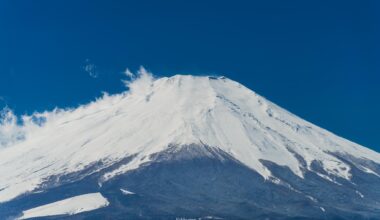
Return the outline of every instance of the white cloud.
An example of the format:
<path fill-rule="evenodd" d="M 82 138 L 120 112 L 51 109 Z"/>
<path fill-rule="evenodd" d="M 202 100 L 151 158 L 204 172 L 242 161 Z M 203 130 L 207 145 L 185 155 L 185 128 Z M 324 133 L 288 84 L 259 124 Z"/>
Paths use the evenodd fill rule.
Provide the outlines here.
<path fill-rule="evenodd" d="M 134 79 L 135 77 L 135 76 L 127 67 L 124 72 L 123 71 L 124 75 L 125 75 L 130 79 Z"/>
<path fill-rule="evenodd" d="M 8 107 L 7 107 L 0 111 L 0 148 L 13 144 L 25 138 L 24 133 L 24 132 L 21 125 L 20 127 L 18 124 L 18 119 Z"/>
<path fill-rule="evenodd" d="M 144 94 L 148 94 L 155 79 L 152 73 L 148 71 L 143 67 L 141 66 L 139 70 L 138 70 L 136 74 L 134 74 L 127 69 L 126 68 L 125 75 L 130 78 L 127 80 L 123 80 L 124 83 L 127 88 L 129 88 L 130 92 L 135 94 L 137 93 Z"/>
<path fill-rule="evenodd" d="M 88 73 L 90 77 L 95 78 L 99 77 L 98 76 L 98 73 L 96 65 L 93 63 L 88 59 L 86 59 L 85 64 L 83 67 L 83 70 Z"/>
<path fill-rule="evenodd" d="M 8 147 L 24 140 L 31 134 L 38 128 L 43 126 L 47 120 L 45 113 L 36 113 L 32 115 L 25 115 L 18 118 L 9 107 L 6 107 L 0 111 L 0 148 Z"/>
<path fill-rule="evenodd" d="M 46 111 L 42 113 L 35 113 L 31 115 L 24 115 L 17 117 L 10 108 L 6 107 L 2 110 L 0 110 L 0 149 L 6 147 L 10 147 L 31 137 L 42 129 L 56 126 L 56 122 L 69 120 L 73 117 L 80 117 L 90 112 L 94 112 L 118 102 L 122 98 L 132 93 L 136 95 L 144 95 L 148 94 L 155 79 L 152 74 L 143 67 L 142 67 L 135 73 L 133 73 L 127 69 L 124 73 L 129 79 L 123 81 L 128 90 L 120 94 L 110 95 L 108 93 L 104 92 L 102 97 L 98 98 L 94 101 L 86 105 L 82 105 L 76 108 L 61 109 L 57 108 L 52 111 Z M 0 102 L 2 99 L 0 96 Z"/>

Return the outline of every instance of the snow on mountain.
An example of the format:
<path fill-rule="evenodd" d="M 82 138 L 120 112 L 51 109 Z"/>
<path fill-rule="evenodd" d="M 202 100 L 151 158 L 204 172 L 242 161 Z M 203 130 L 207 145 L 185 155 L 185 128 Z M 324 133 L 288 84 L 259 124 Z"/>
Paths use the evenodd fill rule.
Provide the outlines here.
<path fill-rule="evenodd" d="M 127 82 L 129 91 L 116 95 L 107 95 L 89 104 L 73 109 L 46 112 L 38 115 L 42 122 L 35 126 L 35 116 L 25 118 L 28 122 L 28 129 L 22 139 L 13 142 L 0 149 L 0 202 L 8 201 L 22 194 L 30 192 L 38 188 L 51 176 L 60 176 L 83 170 L 91 165 L 101 162 L 99 169 L 110 166 L 127 157 L 132 157 L 131 161 L 108 172 L 99 180 L 100 184 L 116 176 L 137 168 L 151 160 L 151 155 L 164 151 L 170 146 L 179 146 L 192 144 L 205 145 L 222 150 L 271 181 L 277 179 L 261 161 L 267 160 L 282 166 L 286 166 L 299 177 L 303 177 L 304 170 L 311 170 L 312 161 L 319 161 L 325 172 L 317 172 L 320 176 L 332 181 L 328 174 L 350 180 L 352 175 L 350 165 L 335 155 L 347 155 L 366 161 L 370 161 L 380 164 L 380 154 L 344 139 L 301 119 L 276 105 L 240 84 L 227 78 L 183 75 L 154 79 L 146 70 L 141 70 L 139 76 L 132 82 Z M 356 166 L 364 172 L 379 175 L 368 166 L 357 163 Z"/>
<path fill-rule="evenodd" d="M 121 192 L 125 195 L 133 195 L 136 194 L 132 192 L 125 189 L 120 189 Z"/>
<path fill-rule="evenodd" d="M 73 215 L 79 213 L 90 211 L 104 207 L 108 206 L 110 202 L 99 193 L 90 193 L 69 198 L 59 201 L 45 205 L 34 208 L 29 210 L 23 211 L 23 215 L 18 219 L 26 219 L 39 217 L 61 215 Z"/>

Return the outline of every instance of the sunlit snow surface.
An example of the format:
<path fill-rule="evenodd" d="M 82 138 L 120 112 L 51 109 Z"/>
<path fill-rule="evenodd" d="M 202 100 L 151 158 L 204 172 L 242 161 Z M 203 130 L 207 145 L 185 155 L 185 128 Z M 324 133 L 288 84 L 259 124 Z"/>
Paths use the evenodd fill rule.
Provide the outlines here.
<path fill-rule="evenodd" d="M 238 83 L 223 77 L 207 77 L 179 75 L 155 79 L 142 69 L 138 78 L 129 84 L 129 91 L 121 94 L 103 97 L 87 105 L 72 109 L 47 112 L 37 116 L 45 118 L 39 127 L 29 117 L 25 126 L 16 129 L 23 132 L 23 138 L 12 142 L 0 150 L 0 202 L 8 201 L 22 194 L 35 190 L 49 177 L 63 175 L 82 170 L 92 164 L 101 161 L 103 167 L 109 166 L 127 157 L 133 158 L 130 162 L 106 173 L 99 181 L 101 183 L 150 161 L 150 155 L 163 151 L 170 145 L 180 145 L 189 144 L 206 145 L 221 149 L 257 172 L 265 178 L 272 179 L 272 172 L 259 161 L 266 160 L 288 167 L 298 176 L 303 177 L 302 165 L 296 157 L 302 157 L 308 170 L 313 160 L 319 161 L 326 173 L 347 179 L 351 179 L 350 166 L 329 152 L 351 155 L 355 157 L 380 163 L 380 154 L 339 137 L 299 118 L 274 104 Z M 368 167 L 358 166 L 361 170 L 378 175 Z M 324 173 L 318 175 L 330 179 Z"/>
<path fill-rule="evenodd" d="M 73 197 L 52 203 L 24 211 L 22 216 L 18 219 L 27 219 L 31 218 L 47 216 L 64 215 L 72 215 L 105 207 L 109 205 L 109 203 L 106 198 L 105 198 L 99 193 L 93 193 L 89 194 L 86 194 Z"/>
<path fill-rule="evenodd" d="M 125 189 L 120 189 L 121 192 L 125 195 L 133 195 L 136 194 L 132 192 Z"/>

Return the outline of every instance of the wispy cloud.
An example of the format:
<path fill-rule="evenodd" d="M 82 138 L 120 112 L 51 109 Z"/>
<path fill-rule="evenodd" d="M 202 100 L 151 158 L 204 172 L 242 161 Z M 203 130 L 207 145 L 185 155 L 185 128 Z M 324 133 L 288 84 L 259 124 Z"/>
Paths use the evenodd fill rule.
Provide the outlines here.
<path fill-rule="evenodd" d="M 4 96 L 0 96 L 0 108 L 4 107 L 8 105 L 7 103 L 8 103 L 6 98 Z"/>
<path fill-rule="evenodd" d="M 136 94 L 136 93 L 147 94 L 151 87 L 155 79 L 152 73 L 148 71 L 143 67 L 141 66 L 139 70 L 135 73 L 133 73 L 128 69 L 125 70 L 124 73 L 128 78 L 127 80 L 123 80 L 124 84 L 128 88 L 130 92 Z"/>
<path fill-rule="evenodd" d="M 129 68 L 126 68 L 124 72 L 123 73 L 124 75 L 131 79 L 134 79 L 135 78 L 135 74 L 130 71 Z"/>
<path fill-rule="evenodd" d="M 47 111 L 40 113 L 34 113 L 31 115 L 16 116 L 10 108 L 6 107 L 2 110 L 0 108 L 0 148 L 11 147 L 21 142 L 23 142 L 43 131 L 58 129 L 57 125 L 73 120 L 73 118 L 80 118 L 86 115 L 92 114 L 100 109 L 105 108 L 119 102 L 120 100 L 129 95 L 145 96 L 150 93 L 152 85 L 155 80 L 152 74 L 143 67 L 141 67 L 135 74 L 127 69 L 123 74 L 128 78 L 123 81 L 128 90 L 119 94 L 110 95 L 106 93 L 101 97 L 86 105 L 82 105 L 76 108 L 60 109 L 57 108 L 52 111 Z"/>
<path fill-rule="evenodd" d="M 85 72 L 88 73 L 89 76 L 93 78 L 97 78 L 99 74 L 98 75 L 97 66 L 93 63 L 92 63 L 90 59 L 86 59 L 85 61 L 85 65 L 82 67 Z"/>
<path fill-rule="evenodd" d="M 7 107 L 0 111 L 0 148 L 13 144 L 20 140 L 24 138 L 24 133 L 22 127 L 20 127 L 17 123 L 17 118 L 10 109 Z"/>

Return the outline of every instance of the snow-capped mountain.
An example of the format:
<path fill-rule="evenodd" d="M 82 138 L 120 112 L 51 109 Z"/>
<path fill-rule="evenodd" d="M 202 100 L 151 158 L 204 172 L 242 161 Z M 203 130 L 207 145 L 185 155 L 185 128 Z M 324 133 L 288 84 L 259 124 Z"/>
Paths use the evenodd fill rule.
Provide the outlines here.
<path fill-rule="evenodd" d="M 107 205 L 91 211 L 60 214 L 45 214 L 43 218 L 104 219 L 164 219 L 187 218 L 262 219 L 380 219 L 380 154 L 364 147 L 337 136 L 292 114 L 238 83 L 224 77 L 212 77 L 180 75 L 155 79 L 142 69 L 138 78 L 128 84 L 130 90 L 121 94 L 103 97 L 87 105 L 72 109 L 55 111 L 24 117 L 24 126 L 16 126 L 18 136 L 0 149 L 0 218 L 25 218 L 29 210 L 39 210 L 66 199 L 90 193 L 101 193 L 100 197 L 107 201 Z"/>

